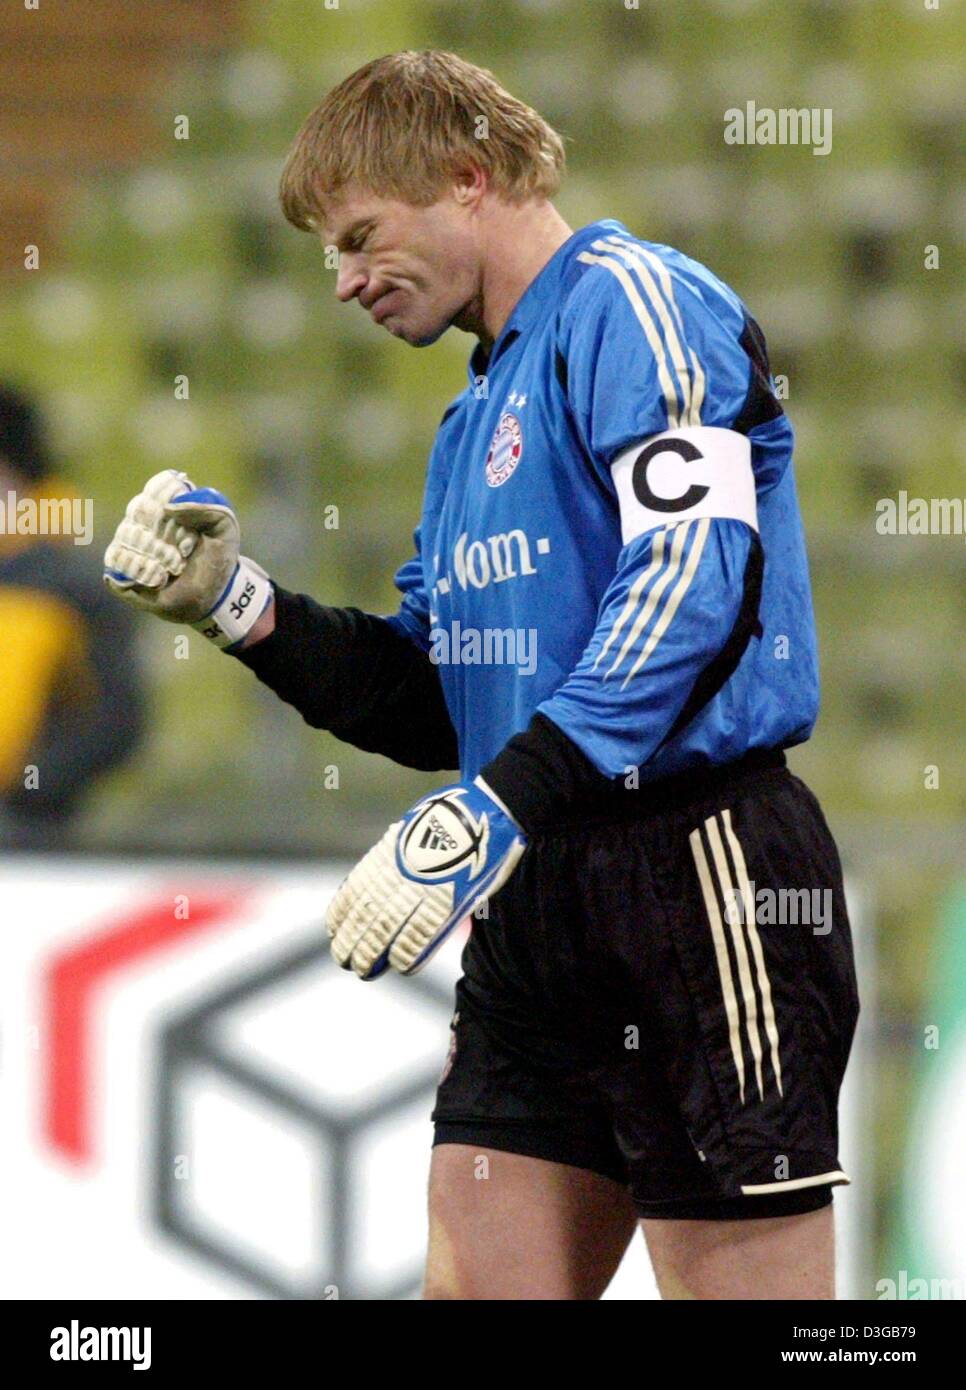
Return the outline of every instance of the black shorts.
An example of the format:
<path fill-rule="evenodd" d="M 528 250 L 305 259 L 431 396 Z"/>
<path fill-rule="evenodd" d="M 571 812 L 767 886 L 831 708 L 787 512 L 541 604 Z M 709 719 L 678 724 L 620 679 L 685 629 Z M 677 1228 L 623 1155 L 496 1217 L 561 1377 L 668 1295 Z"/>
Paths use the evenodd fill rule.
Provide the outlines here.
<path fill-rule="evenodd" d="M 474 926 L 463 955 L 450 1050 L 433 1113 L 436 1143 L 466 1143 L 590 1169 L 628 1186 L 641 1217 L 725 1219 L 793 1214 L 829 1204 L 833 1184 L 848 1182 L 838 1159 L 837 1102 L 860 1006 L 838 853 L 815 796 L 785 767 L 782 753 L 768 753 L 722 768 L 653 785 L 632 812 L 610 809 L 562 824 L 531 841 L 516 870 Z"/>

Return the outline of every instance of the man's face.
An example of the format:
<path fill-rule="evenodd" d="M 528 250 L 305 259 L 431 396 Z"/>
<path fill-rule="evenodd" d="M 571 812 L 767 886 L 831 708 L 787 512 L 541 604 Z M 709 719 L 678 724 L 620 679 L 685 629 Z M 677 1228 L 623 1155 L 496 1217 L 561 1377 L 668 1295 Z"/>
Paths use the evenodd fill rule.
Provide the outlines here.
<path fill-rule="evenodd" d="M 384 199 L 361 190 L 344 190 L 337 203 L 329 204 L 322 241 L 339 249 L 340 257 L 336 294 L 345 303 L 356 297 L 367 312 L 393 335 L 419 347 L 433 342 L 451 325 L 464 326 L 461 320 L 472 311 L 480 289 L 479 251 L 474 234 L 475 223 L 466 205 L 448 192 L 429 207 L 417 207 L 392 199 Z"/>

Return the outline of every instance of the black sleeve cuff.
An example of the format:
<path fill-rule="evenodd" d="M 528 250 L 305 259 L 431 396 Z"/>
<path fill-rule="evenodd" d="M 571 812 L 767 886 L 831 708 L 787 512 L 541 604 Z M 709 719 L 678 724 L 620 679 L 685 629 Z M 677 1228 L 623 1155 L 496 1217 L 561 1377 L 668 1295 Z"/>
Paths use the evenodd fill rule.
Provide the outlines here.
<path fill-rule="evenodd" d="M 501 752 L 482 769 L 479 775 L 504 803 L 526 834 L 535 835 L 553 828 L 555 823 L 593 805 L 608 804 L 619 798 L 624 785 L 621 778 L 613 779 L 601 773 L 571 739 L 548 717 L 537 712 L 526 730 L 512 737 Z"/>
<path fill-rule="evenodd" d="M 424 652 L 385 619 L 356 609 L 324 607 L 305 595 L 293 594 L 275 585 L 275 629 L 267 637 L 233 655 L 284 701 L 294 706 L 312 727 L 328 729 L 340 739 L 364 750 L 383 754 L 404 766 L 433 771 L 459 768 L 458 743 L 445 702 L 438 669 Z"/>

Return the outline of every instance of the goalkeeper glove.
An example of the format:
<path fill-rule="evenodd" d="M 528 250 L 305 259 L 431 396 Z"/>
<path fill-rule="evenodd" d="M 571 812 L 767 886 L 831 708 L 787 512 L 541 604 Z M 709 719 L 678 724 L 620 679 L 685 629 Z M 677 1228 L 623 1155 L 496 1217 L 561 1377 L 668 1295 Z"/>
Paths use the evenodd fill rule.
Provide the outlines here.
<path fill-rule="evenodd" d="M 341 883 L 325 916 L 334 960 L 345 969 L 352 969 L 363 979 L 375 979 L 389 967 L 406 976 L 418 972 L 455 926 L 506 882 L 526 848 L 526 837 L 503 804 L 479 777 L 473 782 L 447 786 L 420 801 L 395 823 Z"/>
<path fill-rule="evenodd" d="M 207 488 L 197 489 L 183 473 L 167 470 L 154 476 L 130 503 L 105 556 L 104 582 L 121 598 L 168 621 L 188 623 L 221 648 L 231 648 L 242 641 L 267 606 L 272 592 L 268 576 L 260 566 L 240 555 L 240 526 L 230 503 L 221 493 Z"/>

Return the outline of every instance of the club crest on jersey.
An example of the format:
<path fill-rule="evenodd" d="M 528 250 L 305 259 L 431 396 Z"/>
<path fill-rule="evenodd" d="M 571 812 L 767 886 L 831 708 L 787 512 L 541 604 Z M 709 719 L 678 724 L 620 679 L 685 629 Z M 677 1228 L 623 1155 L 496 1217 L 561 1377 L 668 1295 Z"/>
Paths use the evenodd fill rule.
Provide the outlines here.
<path fill-rule="evenodd" d="M 476 818 L 451 796 L 430 798 L 419 808 L 406 828 L 398 844 L 402 867 L 417 876 L 430 879 L 447 876 L 467 866 L 476 874 L 484 863 L 488 828 L 486 817 Z"/>
<path fill-rule="evenodd" d="M 521 458 L 523 445 L 521 424 L 515 415 L 506 411 L 501 417 L 488 451 L 485 467 L 485 473 L 487 484 L 492 487 L 500 486 L 510 477 L 515 470 Z"/>

